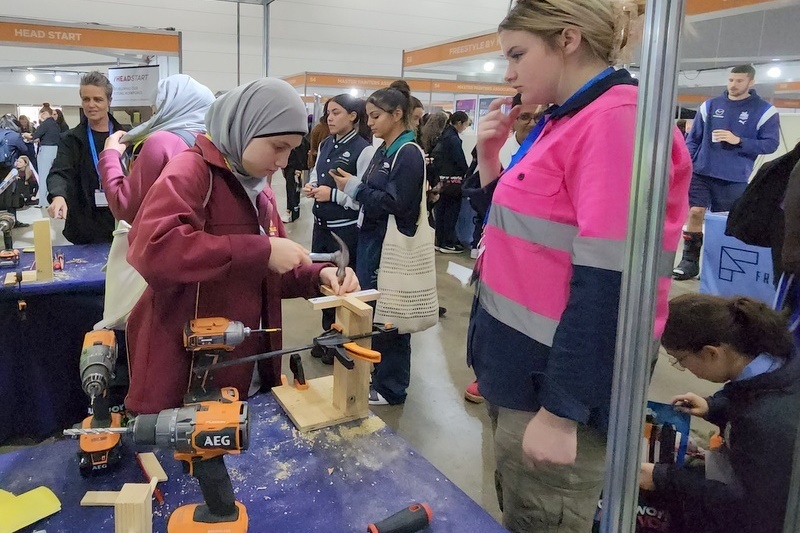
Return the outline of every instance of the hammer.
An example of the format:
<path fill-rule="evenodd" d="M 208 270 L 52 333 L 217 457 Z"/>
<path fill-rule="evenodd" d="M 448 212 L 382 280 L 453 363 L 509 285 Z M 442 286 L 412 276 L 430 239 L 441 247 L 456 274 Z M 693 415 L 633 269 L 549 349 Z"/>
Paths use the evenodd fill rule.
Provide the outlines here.
<path fill-rule="evenodd" d="M 349 266 L 349 250 L 346 244 L 339 236 L 332 232 L 331 233 L 332 236 L 337 243 L 340 249 L 332 253 L 313 253 L 309 254 L 310 258 L 312 262 L 331 262 L 337 265 L 337 277 L 340 284 L 344 281 L 347 267 Z"/>

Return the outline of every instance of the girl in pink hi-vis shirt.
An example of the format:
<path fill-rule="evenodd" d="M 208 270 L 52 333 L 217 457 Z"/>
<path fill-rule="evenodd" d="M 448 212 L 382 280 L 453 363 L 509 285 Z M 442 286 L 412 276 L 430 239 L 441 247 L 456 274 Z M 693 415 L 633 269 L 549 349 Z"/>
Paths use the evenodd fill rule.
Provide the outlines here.
<path fill-rule="evenodd" d="M 622 41 L 621 7 L 604 0 L 519 0 L 499 27 L 499 38 L 509 65 L 505 78 L 521 96 L 522 104 L 555 103 L 538 123 L 503 173 L 498 156 L 519 110 L 504 114 L 502 106 L 512 104 L 512 98 L 496 100 L 478 127 L 478 153 L 481 182 L 492 199 L 477 266 L 479 277 L 468 336 L 468 356 L 493 420 L 498 493 L 506 527 L 512 531 L 589 532 L 604 478 L 605 450 L 623 261 L 629 209 L 638 90 L 629 72 L 612 68 Z M 655 337 L 660 336 L 666 317 L 671 268 L 687 209 L 686 198 L 691 172 L 690 157 L 676 128 L 663 239 L 665 262 L 659 289 Z M 655 357 L 655 343 L 652 353 L 642 353 L 643 358 Z"/>

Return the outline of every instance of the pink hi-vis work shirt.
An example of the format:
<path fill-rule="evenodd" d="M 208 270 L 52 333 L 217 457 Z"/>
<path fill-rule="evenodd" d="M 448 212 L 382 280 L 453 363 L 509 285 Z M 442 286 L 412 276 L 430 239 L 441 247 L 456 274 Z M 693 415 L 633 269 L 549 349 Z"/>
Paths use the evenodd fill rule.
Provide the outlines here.
<path fill-rule="evenodd" d="M 485 231 L 477 301 L 470 325 L 469 350 L 482 393 L 491 403 L 515 409 L 536 410 L 542 406 L 555 414 L 605 429 L 607 423 L 621 282 L 630 199 L 638 90 L 625 71 L 618 71 L 583 93 L 575 104 L 576 110 L 557 110 L 525 157 L 499 178 Z M 666 322 L 672 266 L 688 208 L 687 197 L 692 162 L 677 128 L 674 135 L 658 291 L 655 336 L 660 336 Z"/>

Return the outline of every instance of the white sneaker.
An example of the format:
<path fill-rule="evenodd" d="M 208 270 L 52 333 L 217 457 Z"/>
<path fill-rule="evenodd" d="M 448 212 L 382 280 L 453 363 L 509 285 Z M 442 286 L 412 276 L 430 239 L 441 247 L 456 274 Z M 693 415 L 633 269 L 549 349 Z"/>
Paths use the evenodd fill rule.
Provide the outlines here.
<path fill-rule="evenodd" d="M 375 389 L 370 388 L 369 395 L 369 402 L 368 400 L 369 405 L 381 406 L 382 405 L 389 405 L 389 402 L 379 393 Z"/>
<path fill-rule="evenodd" d="M 292 222 L 292 218 L 291 213 L 287 213 L 287 214 L 281 216 L 281 221 L 285 224 L 291 223 Z"/>
<path fill-rule="evenodd" d="M 479 255 L 479 250 L 476 248 L 472 248 L 470 251 L 470 258 L 473 259 L 477 259 Z"/>

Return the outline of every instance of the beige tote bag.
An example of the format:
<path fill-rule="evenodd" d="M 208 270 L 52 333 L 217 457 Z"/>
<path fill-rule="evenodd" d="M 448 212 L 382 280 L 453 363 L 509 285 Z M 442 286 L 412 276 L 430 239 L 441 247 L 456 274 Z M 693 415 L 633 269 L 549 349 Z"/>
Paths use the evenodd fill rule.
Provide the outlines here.
<path fill-rule="evenodd" d="M 377 280 L 377 288 L 381 295 L 376 304 L 375 321 L 381 323 L 392 323 L 402 334 L 423 331 L 438 323 L 439 313 L 435 263 L 434 231 L 427 222 L 426 193 L 427 177 L 423 174 L 419 216 L 415 235 L 410 237 L 403 234 L 398 230 L 394 215 L 389 215 L 386 234 L 383 244 Z M 419 150 L 424 161 L 423 152 L 413 141 L 402 145 L 395 156 L 392 167 L 396 161 L 398 153 L 408 145 Z"/>

